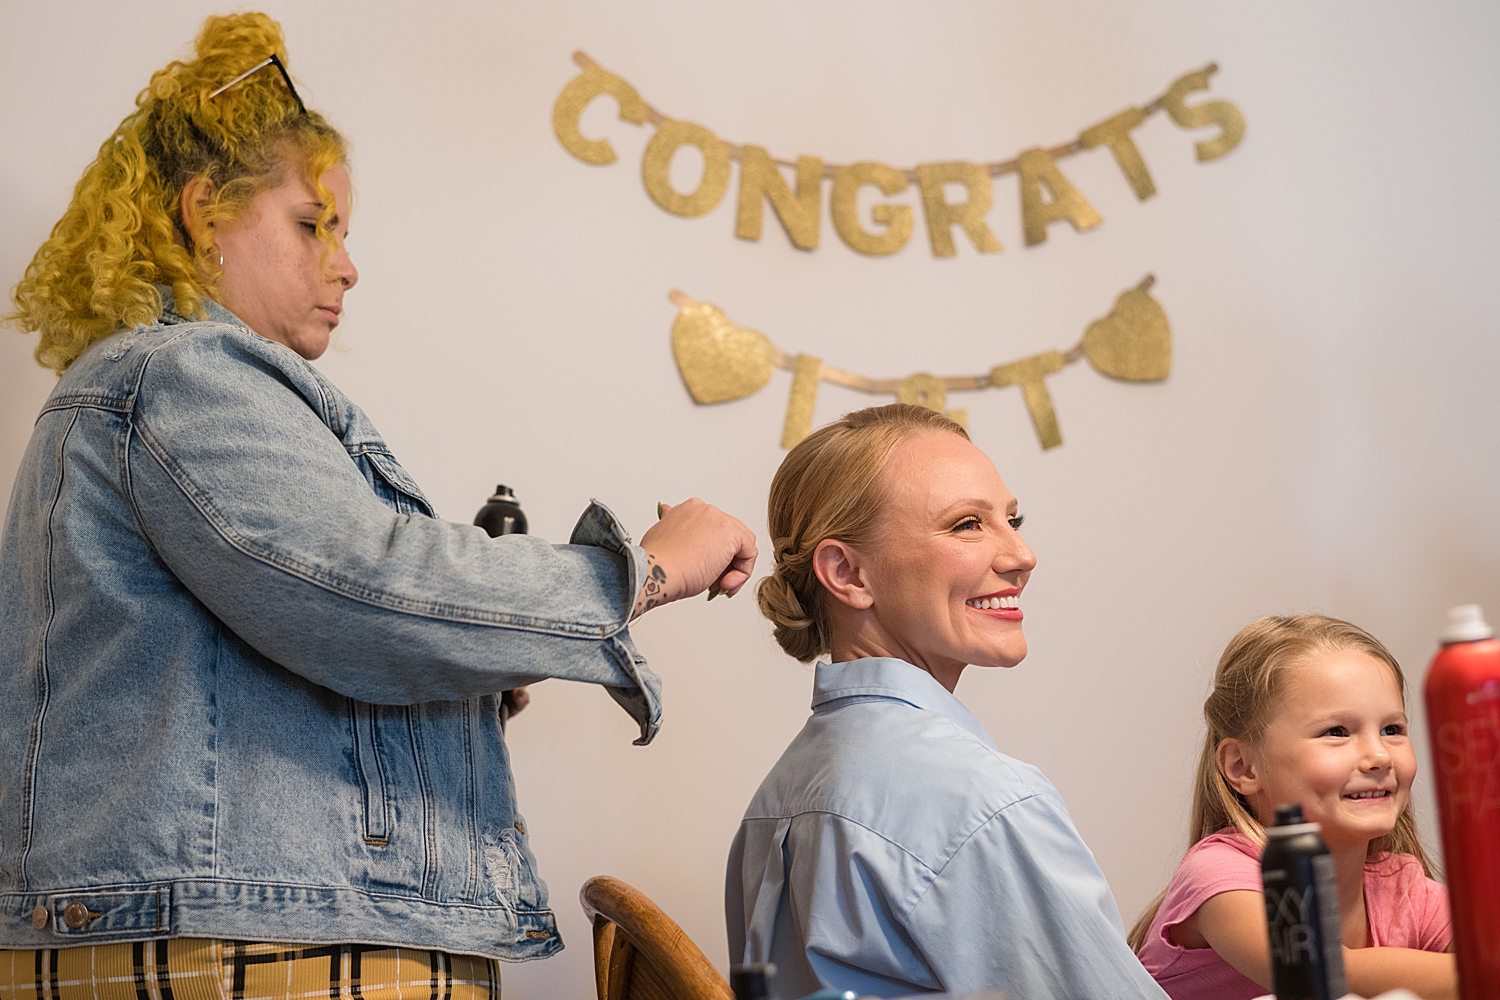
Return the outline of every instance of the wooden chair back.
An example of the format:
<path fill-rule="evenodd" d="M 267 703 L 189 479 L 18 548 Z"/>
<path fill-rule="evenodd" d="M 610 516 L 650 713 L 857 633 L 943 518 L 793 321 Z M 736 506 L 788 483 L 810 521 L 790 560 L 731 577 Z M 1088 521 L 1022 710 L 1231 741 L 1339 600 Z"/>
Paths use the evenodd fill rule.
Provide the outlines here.
<path fill-rule="evenodd" d="M 580 893 L 580 901 L 593 926 L 595 976 L 598 1000 L 734 1000 L 728 983 L 677 923 L 641 892 L 618 878 L 599 876 L 587 880 Z"/>

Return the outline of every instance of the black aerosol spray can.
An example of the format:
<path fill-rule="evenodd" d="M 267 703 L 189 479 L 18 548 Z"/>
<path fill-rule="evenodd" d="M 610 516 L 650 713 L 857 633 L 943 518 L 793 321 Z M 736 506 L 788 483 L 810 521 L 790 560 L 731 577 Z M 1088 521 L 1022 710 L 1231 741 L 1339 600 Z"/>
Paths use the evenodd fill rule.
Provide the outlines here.
<path fill-rule="evenodd" d="M 771 996 L 771 984 L 776 972 L 776 966 L 767 962 L 763 964 L 735 965 L 731 966 L 730 983 L 735 1000 L 768 1000 Z"/>
<path fill-rule="evenodd" d="M 511 489 L 504 485 L 498 485 L 495 492 L 477 514 L 473 523 L 483 528 L 492 537 L 507 534 L 526 534 L 528 529 L 527 519 Z"/>
<path fill-rule="evenodd" d="M 1268 927 L 1274 993 L 1278 1000 L 1337 1000 L 1348 993 L 1342 957 L 1340 912 L 1333 859 L 1320 835 L 1320 824 L 1305 822 L 1300 805 L 1278 805 L 1275 825 L 1266 829 L 1268 840 L 1262 859 L 1262 875 Z"/>
<path fill-rule="evenodd" d="M 527 519 L 512 491 L 507 485 L 497 485 L 495 492 L 477 513 L 473 523 L 482 528 L 492 537 L 509 534 L 526 534 L 528 530 Z M 499 710 L 502 729 L 506 726 L 511 715 L 518 711 L 518 696 L 516 691 L 507 690 L 501 693 Z M 518 688 L 523 699 L 526 691 Z"/>

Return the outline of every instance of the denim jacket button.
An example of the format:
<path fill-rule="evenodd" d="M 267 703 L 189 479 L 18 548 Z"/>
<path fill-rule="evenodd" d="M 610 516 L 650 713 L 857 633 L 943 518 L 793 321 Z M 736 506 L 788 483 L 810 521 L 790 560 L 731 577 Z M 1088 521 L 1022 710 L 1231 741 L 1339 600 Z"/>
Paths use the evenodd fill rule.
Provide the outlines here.
<path fill-rule="evenodd" d="M 524 836 L 526 832 L 524 825 L 518 821 L 514 823 L 514 827 L 518 832 Z"/>
<path fill-rule="evenodd" d="M 86 906 L 76 901 L 70 903 L 64 908 L 63 917 L 65 924 L 72 929 L 80 929 L 88 922 L 90 914 Z"/>
<path fill-rule="evenodd" d="M 33 928 L 37 930 L 44 929 L 48 921 L 49 915 L 48 909 L 42 905 L 37 905 L 31 913 L 31 920 Z"/>

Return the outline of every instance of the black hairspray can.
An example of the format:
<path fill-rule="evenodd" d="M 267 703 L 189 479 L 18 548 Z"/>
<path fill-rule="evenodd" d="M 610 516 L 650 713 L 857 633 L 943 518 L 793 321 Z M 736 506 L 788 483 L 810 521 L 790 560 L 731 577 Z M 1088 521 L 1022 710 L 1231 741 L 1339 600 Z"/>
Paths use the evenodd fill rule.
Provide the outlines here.
<path fill-rule="evenodd" d="M 1321 837 L 1319 824 L 1304 822 L 1300 805 L 1279 805 L 1276 810 L 1276 825 L 1266 829 L 1268 840 L 1262 858 L 1262 872 L 1272 968 L 1273 989 L 1278 1000 L 1337 1000 L 1347 994 L 1341 942 L 1341 923 L 1334 861 Z"/>
<path fill-rule="evenodd" d="M 527 519 L 509 486 L 498 485 L 495 492 L 475 516 L 474 524 L 483 528 L 492 537 L 508 534 L 526 534 L 528 529 Z"/>
<path fill-rule="evenodd" d="M 771 984 L 776 972 L 775 964 L 766 963 L 762 964 L 731 965 L 730 982 L 732 991 L 736 1000 L 768 1000 L 771 996 Z"/>
<path fill-rule="evenodd" d="M 492 537 L 510 534 L 525 534 L 529 531 L 527 519 L 512 491 L 507 485 L 497 485 L 495 492 L 481 508 L 474 519 L 474 524 L 482 528 Z M 499 716 L 503 730 L 511 716 L 517 711 L 517 694 L 508 689 L 500 694 Z M 525 696 L 525 688 L 521 692 Z"/>

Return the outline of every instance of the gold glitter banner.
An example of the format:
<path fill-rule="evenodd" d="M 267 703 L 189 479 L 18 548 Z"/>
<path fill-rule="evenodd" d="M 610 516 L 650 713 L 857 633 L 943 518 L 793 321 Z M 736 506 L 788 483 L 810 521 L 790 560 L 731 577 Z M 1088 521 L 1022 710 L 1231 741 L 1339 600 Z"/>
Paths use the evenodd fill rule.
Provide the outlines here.
<path fill-rule="evenodd" d="M 735 325 L 719 307 L 674 290 L 668 296 L 681 310 L 672 327 L 672 346 L 678 369 L 692 398 L 701 405 L 746 398 L 766 386 L 777 367 L 793 373 L 780 447 L 791 448 L 810 432 L 819 383 L 828 382 L 870 394 L 896 396 L 898 400 L 929 407 L 967 425 L 967 409 L 946 409 L 949 393 L 1018 386 L 1043 450 L 1062 444 L 1061 433 L 1045 377 L 1084 357 L 1099 373 L 1125 382 L 1164 381 L 1171 368 L 1171 333 L 1164 309 L 1149 293 L 1155 278 L 1149 274 L 1141 283 L 1118 296 L 1110 313 L 1089 325 L 1080 342 L 1066 352 L 1049 351 L 995 367 L 982 375 L 939 377 L 920 372 L 904 378 L 874 379 L 824 365 L 819 358 L 803 354 L 791 355 L 776 348 L 764 333 Z"/>
<path fill-rule="evenodd" d="M 959 228 L 979 253 L 1000 253 L 1004 247 L 983 219 L 993 201 L 992 178 L 1011 173 L 1019 174 L 1024 244 L 1031 246 L 1046 241 L 1050 224 L 1067 221 L 1078 232 L 1098 226 L 1102 217 L 1060 170 L 1057 160 L 1107 145 L 1138 201 L 1154 196 L 1155 184 L 1130 133 L 1160 109 L 1182 128 L 1219 127 L 1219 135 L 1195 145 L 1198 161 L 1222 158 L 1242 141 L 1246 123 L 1237 106 L 1221 99 L 1186 105 L 1187 95 L 1208 89 L 1216 63 L 1177 79 L 1167 91 L 1142 107 L 1131 107 L 1083 131 L 1073 141 L 1048 149 L 1031 147 L 1009 160 L 986 163 L 952 161 L 897 168 L 869 161 L 845 165 L 830 164 L 815 156 L 800 155 L 795 162 L 775 159 L 761 146 L 730 143 L 699 124 L 668 118 L 644 101 L 632 86 L 579 51 L 572 58 L 584 71 L 564 87 L 553 108 L 553 129 L 565 149 L 583 162 L 603 166 L 617 159 L 609 139 L 587 139 L 578 128 L 584 109 L 596 98 L 607 95 L 616 99 L 622 121 L 657 127 L 643 155 L 642 176 L 649 196 L 667 212 L 689 218 L 705 215 L 718 206 L 729 189 L 731 161 L 740 163 L 736 236 L 758 242 L 767 201 L 794 246 L 811 251 L 820 245 L 824 180 L 832 182 L 828 209 L 837 235 L 852 250 L 868 256 L 887 256 L 903 249 L 915 229 L 911 205 L 880 202 L 872 206 L 868 220 L 861 219 L 856 205 L 861 187 L 869 186 L 890 197 L 916 184 L 934 257 L 955 256 L 954 226 Z M 703 154 L 704 170 L 696 190 L 685 194 L 674 189 L 669 177 L 672 160 L 683 146 L 694 146 Z M 948 201 L 945 185 L 962 185 L 966 193 L 963 201 Z M 795 170 L 795 191 L 780 169 Z"/>

